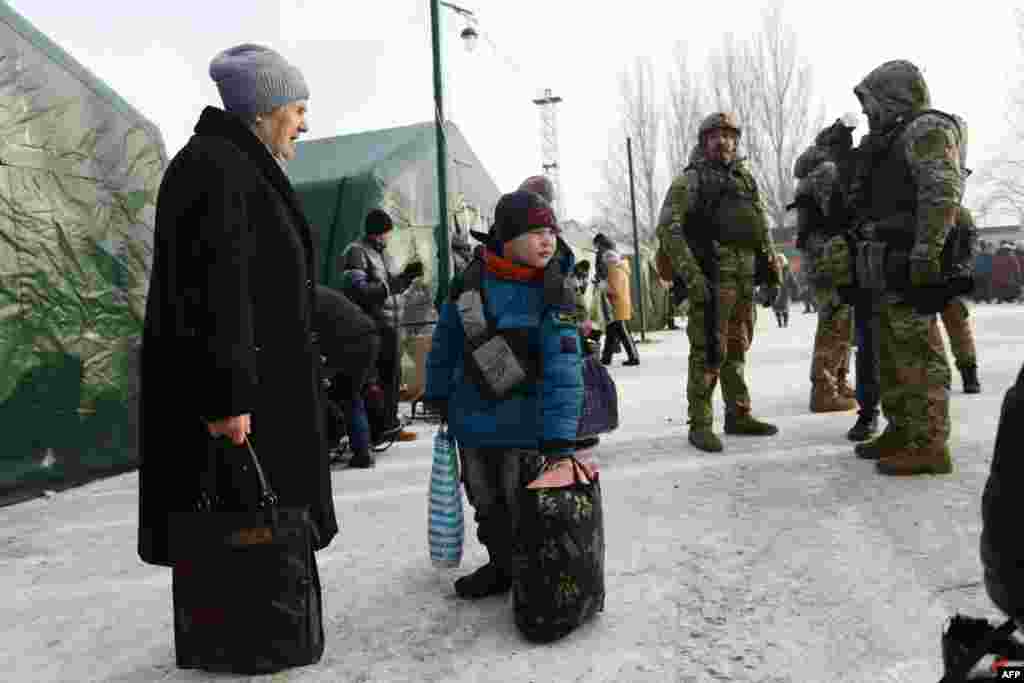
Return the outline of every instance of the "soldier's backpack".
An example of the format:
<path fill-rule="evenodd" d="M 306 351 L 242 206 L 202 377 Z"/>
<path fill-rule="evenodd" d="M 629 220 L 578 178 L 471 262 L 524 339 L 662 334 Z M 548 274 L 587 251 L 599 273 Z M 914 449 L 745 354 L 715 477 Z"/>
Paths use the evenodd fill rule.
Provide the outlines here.
<path fill-rule="evenodd" d="M 601 489 L 597 469 L 572 456 L 547 465 L 538 478 L 519 491 L 520 520 L 514 551 L 515 570 L 512 587 L 515 622 L 523 636 L 534 642 L 550 642 L 563 637 L 604 609 L 605 597 L 604 568 L 605 552 Z"/>

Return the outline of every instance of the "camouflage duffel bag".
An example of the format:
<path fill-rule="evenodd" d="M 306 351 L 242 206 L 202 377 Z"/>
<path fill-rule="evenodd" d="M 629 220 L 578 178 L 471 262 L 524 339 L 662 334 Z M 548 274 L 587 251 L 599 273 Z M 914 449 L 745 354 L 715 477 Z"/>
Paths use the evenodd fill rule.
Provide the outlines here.
<path fill-rule="evenodd" d="M 537 479 L 519 491 L 520 518 L 515 553 L 516 569 L 512 587 L 515 622 L 525 637 L 532 642 L 551 642 L 566 635 L 604 608 L 604 534 L 600 485 L 595 467 L 570 456 L 547 464 Z"/>

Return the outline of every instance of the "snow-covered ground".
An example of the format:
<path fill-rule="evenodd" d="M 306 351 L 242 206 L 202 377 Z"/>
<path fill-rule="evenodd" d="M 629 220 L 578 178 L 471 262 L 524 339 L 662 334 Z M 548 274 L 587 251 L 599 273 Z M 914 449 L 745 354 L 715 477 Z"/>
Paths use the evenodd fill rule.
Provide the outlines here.
<path fill-rule="evenodd" d="M 1022 364 L 1024 306 L 987 305 L 974 308 L 983 394 L 965 396 L 955 368 L 952 398 L 954 475 L 891 479 L 876 474 L 872 463 L 856 459 L 845 436 L 855 414 L 809 415 L 809 358 L 815 319 L 794 306 L 789 329 L 778 329 L 771 314 L 762 308 L 747 369 L 756 414 L 781 426 L 775 438 L 724 437 L 725 453 L 704 455 L 687 445 L 683 383 L 688 345 L 683 331 L 648 334 L 640 367 L 612 369 L 620 388 L 623 427 L 600 445 L 607 539 L 607 610 L 594 621 L 552 646 L 531 646 L 517 634 L 507 598 L 468 602 L 455 599 L 451 580 L 486 560 L 470 518 L 463 568 L 444 572 L 431 568 L 426 547 L 426 492 L 433 427 L 419 425 L 420 441 L 394 445 L 371 471 L 337 470 L 332 475 L 341 533 L 319 557 L 325 596 L 327 649 L 321 664 L 263 679 L 278 681 L 650 681 L 881 682 L 938 680 L 941 674 L 940 633 L 945 619 L 956 611 L 997 618 L 982 587 L 978 555 L 981 492 L 988 472 L 1001 398 Z M 169 570 L 145 566 L 135 556 L 137 475 L 128 474 L 0 510 L 0 679 L 14 681 L 198 681 L 226 678 L 174 668 Z"/>

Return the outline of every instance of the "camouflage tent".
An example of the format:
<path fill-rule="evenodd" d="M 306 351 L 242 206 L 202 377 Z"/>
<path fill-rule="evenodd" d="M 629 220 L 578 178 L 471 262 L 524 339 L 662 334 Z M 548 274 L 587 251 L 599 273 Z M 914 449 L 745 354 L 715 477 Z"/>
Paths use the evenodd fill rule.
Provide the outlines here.
<path fill-rule="evenodd" d="M 56 485 L 137 465 L 134 436 L 137 357 L 151 257 L 156 192 L 167 159 L 159 131 L 119 96 L 4 3 L 0 2 L 0 436 L 0 492 L 37 484 Z"/>
<path fill-rule="evenodd" d="M 338 257 L 349 243 L 362 235 L 364 218 L 372 208 L 381 208 L 392 216 L 397 229 L 388 247 L 399 265 L 417 258 L 425 263 L 425 282 L 432 292 L 435 288 L 437 251 L 434 239 L 434 226 L 438 223 L 437 159 L 435 125 L 430 122 L 300 142 L 295 159 L 288 164 L 287 172 L 298 194 L 306 214 L 320 235 L 321 281 L 330 286 L 339 285 L 340 274 L 335 266 Z M 446 128 L 449 161 L 447 174 L 451 233 L 459 232 L 468 239 L 468 229 L 487 231 L 500 191 L 455 124 L 448 122 Z"/>

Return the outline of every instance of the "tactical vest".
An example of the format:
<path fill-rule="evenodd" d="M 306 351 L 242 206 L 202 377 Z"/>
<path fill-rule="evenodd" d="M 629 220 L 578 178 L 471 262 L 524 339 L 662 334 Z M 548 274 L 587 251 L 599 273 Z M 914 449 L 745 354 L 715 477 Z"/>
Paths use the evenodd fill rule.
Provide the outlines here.
<path fill-rule="evenodd" d="M 755 249 L 759 247 L 764 237 L 765 223 L 759 207 L 759 198 L 756 183 L 751 176 L 740 173 L 735 167 L 727 168 L 719 164 L 700 161 L 687 166 L 684 170 L 695 169 L 699 177 L 698 200 L 691 208 L 686 218 L 686 226 L 698 240 L 715 240 L 725 246 L 737 246 Z"/>
<path fill-rule="evenodd" d="M 886 134 L 882 148 L 873 152 L 868 162 L 868 177 L 864 185 L 866 192 L 862 213 L 866 219 L 876 224 L 875 238 L 898 250 L 911 250 L 916 239 L 917 186 L 901 145 L 896 144 L 910 123 L 920 116 L 928 113 L 937 114 L 953 122 L 961 135 L 960 126 L 954 117 L 941 111 L 929 109 L 911 115 Z"/>

